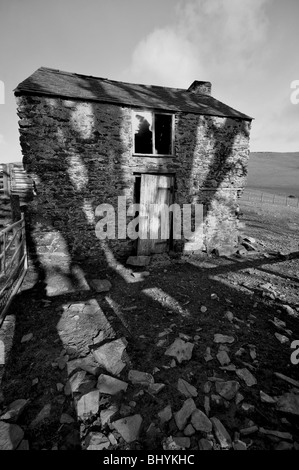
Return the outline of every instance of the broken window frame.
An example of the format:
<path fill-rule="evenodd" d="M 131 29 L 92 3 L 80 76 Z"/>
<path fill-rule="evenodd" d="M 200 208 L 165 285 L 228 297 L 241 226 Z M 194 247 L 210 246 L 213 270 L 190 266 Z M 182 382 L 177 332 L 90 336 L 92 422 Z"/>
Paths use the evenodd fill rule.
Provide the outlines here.
<path fill-rule="evenodd" d="M 132 112 L 132 124 L 135 119 L 137 114 L 150 113 L 152 117 L 152 153 L 137 153 L 135 149 L 135 137 L 134 126 L 132 125 L 133 147 L 133 155 L 136 156 L 160 157 L 174 157 L 174 125 L 175 121 L 174 118 L 174 114 L 170 112 L 158 111 L 154 111 L 147 109 L 137 109 L 139 110 L 134 109 Z M 171 116 L 171 140 L 170 138 L 171 152 L 168 154 L 161 154 L 155 153 L 155 115 L 166 115 Z"/>

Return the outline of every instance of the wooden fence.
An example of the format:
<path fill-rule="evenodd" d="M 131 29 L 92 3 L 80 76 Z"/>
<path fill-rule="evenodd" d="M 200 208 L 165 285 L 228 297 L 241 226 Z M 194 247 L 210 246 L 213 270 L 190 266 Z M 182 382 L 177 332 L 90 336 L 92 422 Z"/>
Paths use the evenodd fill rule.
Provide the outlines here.
<path fill-rule="evenodd" d="M 21 219 L 9 225 L 0 231 L 0 327 L 4 319 L 14 295 L 16 294 L 25 276 L 27 269 L 27 257 L 26 240 L 24 215 L 21 213 Z"/>
<path fill-rule="evenodd" d="M 256 202 L 278 205 L 282 205 L 299 208 L 299 198 L 280 195 L 264 192 L 256 190 L 257 191 L 251 190 L 245 190 L 241 196 L 240 201 Z"/>
<path fill-rule="evenodd" d="M 23 167 L 22 162 L 15 162 L 17 163 L 0 164 L 0 191 L 4 196 L 9 197 L 12 195 L 18 195 L 20 200 L 20 206 L 24 205 L 29 200 L 33 197 L 34 191 L 33 181 L 27 174 Z"/>

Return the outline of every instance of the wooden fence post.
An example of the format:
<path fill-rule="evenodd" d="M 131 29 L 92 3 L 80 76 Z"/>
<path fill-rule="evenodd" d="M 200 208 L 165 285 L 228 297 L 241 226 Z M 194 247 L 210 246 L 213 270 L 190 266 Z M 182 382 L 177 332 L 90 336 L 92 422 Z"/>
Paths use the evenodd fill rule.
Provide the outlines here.
<path fill-rule="evenodd" d="M 21 220 L 21 214 L 19 196 L 17 195 L 12 195 L 11 193 L 10 198 L 11 205 L 12 219 L 12 223 L 14 223 L 20 220 Z M 15 238 L 15 246 L 16 248 L 21 245 L 22 245 L 22 249 L 20 250 L 16 260 L 18 264 L 22 258 L 24 253 L 23 245 L 22 244 L 23 234 L 22 229 L 20 230 L 17 229 L 18 233 Z"/>
<path fill-rule="evenodd" d="M 21 219 L 20 201 L 18 195 L 10 195 L 10 199 L 12 216 L 12 221 L 13 223 L 16 222 Z"/>
<path fill-rule="evenodd" d="M 3 167 L 3 191 L 4 195 L 9 197 L 10 195 L 10 169 L 9 164 L 4 164 Z"/>

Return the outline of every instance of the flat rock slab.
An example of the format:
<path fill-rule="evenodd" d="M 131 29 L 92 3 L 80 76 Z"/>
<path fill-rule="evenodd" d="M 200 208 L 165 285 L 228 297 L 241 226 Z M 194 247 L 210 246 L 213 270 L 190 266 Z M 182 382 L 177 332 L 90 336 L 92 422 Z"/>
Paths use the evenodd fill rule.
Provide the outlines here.
<path fill-rule="evenodd" d="M 110 290 L 112 287 L 112 285 L 109 280 L 105 279 L 101 280 L 102 279 L 94 279 L 90 281 L 90 283 L 91 287 L 99 293 L 106 292 L 110 291 Z"/>
<path fill-rule="evenodd" d="M 231 311 L 227 311 L 224 316 L 231 322 L 233 321 L 234 317 L 233 313 Z"/>
<path fill-rule="evenodd" d="M 258 426 L 254 425 L 251 426 L 247 428 L 240 429 L 240 433 L 242 436 L 246 436 L 256 433 L 258 430 L 259 429 Z"/>
<path fill-rule="evenodd" d="M 103 410 L 102 409 L 100 413 L 100 417 L 101 425 L 104 426 L 110 423 L 110 421 L 114 415 L 118 412 L 118 407 L 114 404 L 113 404 L 107 409 Z"/>
<path fill-rule="evenodd" d="M 94 298 L 85 302 L 62 305 L 61 316 L 57 325 L 57 330 L 62 343 L 66 349 L 69 348 L 74 351 L 74 356 L 85 356 L 89 354 L 90 350 L 89 346 L 93 343 L 93 339 L 98 335 L 99 331 L 103 331 L 103 335 L 104 339 L 111 339 L 116 336 L 112 327 L 98 303 Z"/>
<path fill-rule="evenodd" d="M 219 419 L 215 417 L 212 417 L 211 420 L 213 427 L 215 435 L 222 449 L 227 449 L 231 448 L 232 444 L 231 438 L 226 429 Z"/>
<path fill-rule="evenodd" d="M 151 374 L 144 372 L 136 370 L 130 370 L 128 374 L 128 379 L 132 384 L 136 384 L 148 386 L 151 384 L 154 384 L 154 378 Z"/>
<path fill-rule="evenodd" d="M 3 340 L 1 338 L 0 341 L 0 366 L 3 365 L 5 365 L 5 345 Z"/>
<path fill-rule="evenodd" d="M 163 450 L 171 451 L 178 450 L 182 450 L 182 448 L 177 444 L 175 442 L 172 436 L 168 436 L 163 442 Z"/>
<path fill-rule="evenodd" d="M 257 243 L 256 242 L 256 239 L 252 237 L 245 237 L 244 236 L 243 241 L 253 244 Z"/>
<path fill-rule="evenodd" d="M 230 344 L 234 342 L 234 338 L 231 336 L 229 336 L 221 334 L 215 334 L 214 337 L 214 342 L 217 343 L 228 343 Z"/>
<path fill-rule="evenodd" d="M 284 335 L 283 335 L 279 333 L 275 332 L 274 334 L 278 341 L 282 344 L 285 344 L 290 342 L 289 338 Z"/>
<path fill-rule="evenodd" d="M 212 423 L 208 417 L 201 410 L 197 409 L 193 411 L 191 418 L 191 423 L 194 428 L 198 431 L 209 433 L 212 431 Z"/>
<path fill-rule="evenodd" d="M 206 394 L 210 393 L 212 387 L 212 383 L 209 381 L 208 381 L 204 383 L 203 388 L 203 392 Z"/>
<path fill-rule="evenodd" d="M 128 386 L 128 384 L 127 383 L 115 378 L 109 376 L 104 374 L 101 374 L 98 379 L 97 388 L 100 392 L 101 393 L 111 395 L 115 395 L 122 391 L 126 391 Z"/>
<path fill-rule="evenodd" d="M 177 387 L 178 391 L 184 395 L 186 397 L 196 397 L 198 394 L 196 388 L 183 379 L 179 378 L 178 381 Z"/>
<path fill-rule="evenodd" d="M 269 430 L 262 427 L 259 428 L 259 433 L 261 434 L 273 436 L 278 438 L 282 440 L 291 441 L 293 440 L 293 438 L 291 434 L 287 432 L 283 432 L 274 430 Z"/>
<path fill-rule="evenodd" d="M 67 382 L 64 388 L 64 392 L 66 396 L 73 395 L 77 393 L 79 393 L 83 394 L 88 392 L 94 388 L 95 388 L 95 383 L 96 383 L 95 379 L 93 379 L 86 377 L 86 371 L 79 371 L 70 377 L 70 378 Z"/>
<path fill-rule="evenodd" d="M 18 450 L 26 451 L 30 450 L 29 447 L 29 441 L 27 440 L 22 440 L 20 444 L 19 445 L 16 450 L 17 450 L 20 451 Z"/>
<path fill-rule="evenodd" d="M 1 421 L 0 422 L 0 450 L 12 450 L 16 449 L 18 445 L 19 445 L 23 438 L 24 434 L 23 430 L 17 425 L 8 423 Z"/>
<path fill-rule="evenodd" d="M 294 447 L 293 443 L 285 442 L 286 441 L 281 441 L 275 448 L 275 450 L 292 450 Z M 297 450 L 296 448 L 295 450 Z"/>
<path fill-rule="evenodd" d="M 247 450 L 247 446 L 245 442 L 238 440 L 234 442 L 233 443 L 233 449 L 236 450 Z"/>
<path fill-rule="evenodd" d="M 44 423 L 44 421 L 50 418 L 51 414 L 51 404 L 46 404 L 41 410 L 36 417 L 30 424 L 29 426 L 31 429 L 35 428 Z"/>
<path fill-rule="evenodd" d="M 293 379 L 280 373 L 276 372 L 274 372 L 274 375 L 278 378 L 279 378 L 296 387 L 299 388 L 299 381 Z"/>
<path fill-rule="evenodd" d="M 260 391 L 260 398 L 263 403 L 274 404 L 276 404 L 277 400 L 277 399 L 270 396 L 261 390 Z"/>
<path fill-rule="evenodd" d="M 230 371 L 234 371 L 236 370 L 236 366 L 235 365 L 231 363 L 232 364 L 230 364 L 227 366 L 220 366 L 219 368 L 222 370 Z"/>
<path fill-rule="evenodd" d="M 240 386 L 238 382 L 236 381 L 228 381 L 226 382 L 216 382 L 215 386 L 216 390 L 217 393 L 222 397 L 227 400 L 232 400 L 236 395 L 238 391 Z"/>
<path fill-rule="evenodd" d="M 120 419 L 112 423 L 114 429 L 122 436 L 124 440 L 128 443 L 132 442 L 138 439 L 142 422 L 142 418 L 140 414 L 135 414 L 135 415 Z"/>
<path fill-rule="evenodd" d="M 286 304 L 285 304 L 283 305 L 282 306 L 283 310 L 285 311 L 291 316 L 296 317 L 294 318 L 298 317 L 298 314 L 293 308 Z"/>
<path fill-rule="evenodd" d="M 223 399 L 220 395 L 216 394 L 211 394 L 211 400 L 212 404 L 214 404 L 218 406 L 222 405 L 224 404 L 224 400 Z"/>
<path fill-rule="evenodd" d="M 15 316 L 11 315 L 7 315 L 1 326 L 0 331 L 0 366 L 5 364 L 5 362 L 9 356 L 9 353 L 13 345 L 15 336 L 15 329 L 16 321 Z M 1 378 L 1 371 L 0 373 L 0 380 Z"/>
<path fill-rule="evenodd" d="M 110 443 L 109 439 L 102 433 L 100 432 L 90 432 L 87 436 L 85 442 L 85 446 L 86 450 L 101 450 L 106 449 L 109 447 Z"/>
<path fill-rule="evenodd" d="M 219 351 L 216 356 L 217 358 L 217 359 L 221 365 L 221 366 L 225 366 L 229 364 L 230 363 L 230 359 L 226 351 L 222 350 L 223 351 Z"/>
<path fill-rule="evenodd" d="M 192 356 L 192 352 L 194 345 L 194 344 L 185 341 L 179 338 L 177 338 L 167 350 L 166 349 L 165 355 L 173 357 L 175 357 L 179 363 L 180 363 L 185 360 L 190 360 Z"/>
<path fill-rule="evenodd" d="M 142 281 L 149 276 L 150 276 L 150 272 L 146 271 L 142 271 L 144 272 L 138 272 L 132 273 L 132 277 L 136 280 L 136 282 Z"/>
<path fill-rule="evenodd" d="M 98 413 L 99 407 L 100 391 L 98 390 L 93 390 L 80 397 L 76 404 L 77 418 L 83 421 L 90 418 Z"/>
<path fill-rule="evenodd" d="M 159 393 L 161 390 L 165 388 L 165 384 L 161 383 L 151 383 L 148 388 L 148 392 L 155 395 Z"/>
<path fill-rule="evenodd" d="M 204 409 L 207 416 L 209 416 L 210 412 L 210 397 L 206 395 L 204 398 Z"/>
<path fill-rule="evenodd" d="M 200 451 L 201 450 L 213 450 L 213 443 L 207 439 L 203 438 L 201 439 L 200 439 L 198 443 Z"/>
<path fill-rule="evenodd" d="M 62 370 L 64 369 L 66 365 L 69 358 L 69 356 L 63 356 L 58 358 L 57 357 L 56 361 L 59 369 Z"/>
<path fill-rule="evenodd" d="M 242 410 L 246 412 L 247 413 L 251 413 L 255 411 L 255 406 L 252 404 L 244 402 L 241 406 Z"/>
<path fill-rule="evenodd" d="M 133 266 L 141 266 L 141 267 L 149 265 L 150 261 L 150 257 L 148 256 L 131 256 L 127 259 L 126 264 Z"/>
<path fill-rule="evenodd" d="M 228 348 L 230 347 L 225 344 L 220 344 L 219 347 L 218 352 L 224 351 L 228 353 L 230 349 Z"/>
<path fill-rule="evenodd" d="M 189 424 L 185 427 L 184 431 L 184 435 L 187 436 L 191 436 L 195 434 L 196 432 L 196 431 L 192 425 L 193 424 Z"/>
<path fill-rule="evenodd" d="M 241 378 L 245 382 L 248 387 L 250 387 L 258 383 L 256 379 L 251 373 L 248 369 L 244 368 L 242 369 L 238 369 L 237 368 L 236 373 L 240 379 Z"/>
<path fill-rule="evenodd" d="M 21 340 L 21 343 L 25 343 L 29 341 L 33 338 L 33 334 L 31 333 L 24 335 Z"/>
<path fill-rule="evenodd" d="M 69 379 L 64 388 L 64 391 L 67 396 L 72 394 L 73 393 L 79 392 L 79 389 L 81 385 L 84 381 L 86 376 L 86 371 L 81 371 L 76 372 L 70 379 Z"/>
<path fill-rule="evenodd" d="M 164 409 L 159 412 L 158 415 L 162 424 L 169 421 L 172 417 L 172 410 L 170 405 L 167 405 Z"/>
<path fill-rule="evenodd" d="M 191 443 L 190 438 L 188 437 L 175 437 L 174 435 L 173 440 L 177 446 L 178 446 L 182 449 L 188 449 L 190 447 Z"/>
<path fill-rule="evenodd" d="M 99 365 L 95 360 L 93 356 L 87 356 L 87 357 L 80 359 L 75 359 L 67 362 L 66 367 L 67 365 L 67 372 L 68 376 L 71 376 L 76 370 L 77 372 L 79 368 L 80 369 L 89 373 L 90 374 L 95 375 L 97 376 L 101 370 Z"/>
<path fill-rule="evenodd" d="M 122 338 L 106 343 L 98 348 L 93 352 L 96 361 L 110 373 L 114 375 L 119 375 L 126 365 L 126 362 L 123 361 L 122 358 L 127 345 L 125 338 Z"/>
<path fill-rule="evenodd" d="M 211 348 L 209 347 L 207 347 L 205 353 L 204 358 L 206 362 L 208 362 L 212 360 L 213 360 L 213 358 L 211 354 Z"/>
<path fill-rule="evenodd" d="M 290 393 L 286 393 L 278 399 L 277 405 L 277 409 L 282 412 L 288 413 L 294 415 L 299 416 L 299 396 L 298 394 Z"/>
<path fill-rule="evenodd" d="M 0 418 L 0 419 L 4 421 L 8 421 L 12 423 L 15 423 L 18 419 L 26 406 L 28 404 L 29 400 L 22 399 L 18 399 L 11 403 L 8 407 L 6 411 Z"/>
<path fill-rule="evenodd" d="M 192 414 L 196 407 L 194 400 L 192 398 L 188 398 L 184 403 L 181 409 L 177 412 L 176 412 L 174 416 L 176 424 L 179 430 L 183 430 L 186 426 L 188 420 Z"/>

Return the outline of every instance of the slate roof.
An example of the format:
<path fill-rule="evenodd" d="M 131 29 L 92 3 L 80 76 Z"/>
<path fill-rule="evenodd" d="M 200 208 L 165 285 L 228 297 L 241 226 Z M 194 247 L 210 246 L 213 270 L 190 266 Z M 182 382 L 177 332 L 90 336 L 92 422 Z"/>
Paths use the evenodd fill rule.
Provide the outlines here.
<path fill-rule="evenodd" d="M 16 95 L 28 94 L 54 96 L 90 101 L 110 103 L 121 105 L 154 109 L 160 109 L 165 111 L 193 113 L 196 114 L 238 118 L 248 120 L 252 120 L 252 118 L 228 106 L 209 95 L 201 93 L 196 93 L 183 89 L 128 83 L 110 80 L 103 78 L 81 75 L 43 67 L 41 67 L 25 80 L 19 84 L 14 91 Z"/>

